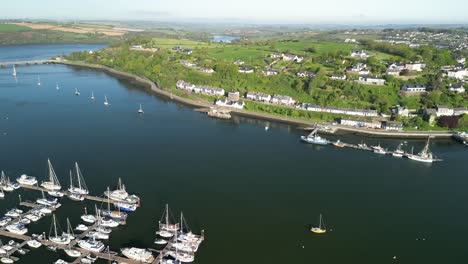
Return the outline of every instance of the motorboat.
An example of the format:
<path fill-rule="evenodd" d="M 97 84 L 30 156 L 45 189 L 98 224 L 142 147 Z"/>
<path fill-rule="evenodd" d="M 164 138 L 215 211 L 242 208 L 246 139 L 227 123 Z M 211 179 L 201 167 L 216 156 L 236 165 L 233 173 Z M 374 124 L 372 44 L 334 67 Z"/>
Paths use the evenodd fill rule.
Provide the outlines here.
<path fill-rule="evenodd" d="M 23 174 L 18 178 L 15 180 L 20 184 L 32 186 L 37 184 L 38 182 L 36 178 L 32 176 L 29 176 L 25 174 Z"/>
<path fill-rule="evenodd" d="M 43 191 L 42 192 L 42 198 L 39 198 L 35 201 L 39 204 L 46 206 L 52 206 L 50 207 L 57 205 L 58 201 L 58 199 L 56 198 L 46 198 Z"/>
<path fill-rule="evenodd" d="M 106 210 L 101 210 L 101 212 L 102 216 L 107 217 L 119 222 L 126 221 L 126 220 L 128 216 L 126 213 L 118 211 Z"/>
<path fill-rule="evenodd" d="M 12 219 L 11 217 L 3 216 L 5 217 L 1 217 L 0 220 L 0 227 L 2 227 L 6 225 L 13 220 Z"/>
<path fill-rule="evenodd" d="M 336 147 L 342 148 L 345 147 L 345 144 L 338 139 L 336 142 L 332 142 L 331 144 Z"/>
<path fill-rule="evenodd" d="M 110 218 L 104 217 L 103 217 L 99 219 L 100 221 L 100 225 L 106 227 L 115 227 L 119 226 L 119 223 L 116 221 Z"/>
<path fill-rule="evenodd" d="M 68 196 L 69 199 L 75 201 L 84 201 L 84 199 L 85 199 L 83 195 L 74 193 L 69 193 Z"/>
<path fill-rule="evenodd" d="M 29 247 L 34 248 L 38 248 L 42 246 L 42 245 L 43 244 L 38 241 L 34 239 L 33 239 L 31 240 L 30 240 L 26 242 Z"/>
<path fill-rule="evenodd" d="M 102 233 L 97 231 L 89 231 L 86 235 L 87 237 L 92 238 L 105 240 L 109 239 L 109 234 Z"/>
<path fill-rule="evenodd" d="M 64 249 L 64 251 L 68 256 L 73 258 L 77 258 L 81 256 L 81 252 L 77 250 L 69 248 L 70 249 Z"/>
<path fill-rule="evenodd" d="M 20 219 L 19 222 L 25 225 L 27 225 L 31 223 L 31 220 L 27 218 L 24 217 Z"/>
<path fill-rule="evenodd" d="M 168 243 L 166 240 L 162 239 L 157 239 L 153 242 L 156 244 L 160 245 L 164 245 Z"/>
<path fill-rule="evenodd" d="M 78 231 L 84 232 L 88 230 L 88 227 L 86 225 L 80 224 L 74 229 Z"/>
<path fill-rule="evenodd" d="M 22 210 L 15 208 L 14 208 L 10 210 L 5 214 L 5 216 L 15 218 L 21 216 L 19 215 L 23 213 L 23 211 Z"/>
<path fill-rule="evenodd" d="M 95 230 L 95 231 L 105 234 L 110 234 L 112 231 L 112 229 L 104 227 L 105 226 L 97 226 Z"/>
<path fill-rule="evenodd" d="M 308 143 L 320 145 L 325 145 L 329 144 L 329 141 L 321 137 L 317 134 L 318 130 L 318 128 L 315 128 L 309 135 L 305 136 L 301 136 L 301 140 Z"/>
<path fill-rule="evenodd" d="M 28 214 L 23 217 L 27 219 L 28 219 L 33 222 L 36 222 L 42 218 L 35 214 Z"/>
<path fill-rule="evenodd" d="M 23 224 L 19 223 L 14 223 L 16 224 L 12 224 L 5 226 L 6 230 L 12 233 L 22 235 L 26 234 L 28 231 L 28 229 Z"/>
<path fill-rule="evenodd" d="M 2 263 L 14 263 L 13 259 L 6 257 L 1 257 L 0 260 Z"/>
<path fill-rule="evenodd" d="M 147 263 L 151 263 L 154 261 L 154 257 L 151 252 L 145 249 L 144 249 L 132 247 L 130 248 L 122 248 L 121 251 L 124 256 L 130 259 L 140 262 Z"/>
<path fill-rule="evenodd" d="M 405 153 L 402 148 L 402 144 L 399 144 L 396 150 L 392 152 L 392 156 L 397 157 L 402 157 L 406 154 Z"/>
<path fill-rule="evenodd" d="M 51 196 L 60 198 L 64 196 L 64 193 L 59 191 L 48 191 L 47 193 Z"/>
<path fill-rule="evenodd" d="M 139 114 L 143 114 L 144 112 L 142 108 L 142 106 L 140 103 L 138 111 Z"/>
<path fill-rule="evenodd" d="M 105 246 L 101 241 L 93 239 L 94 238 L 88 238 L 90 239 L 82 240 L 78 241 L 78 245 L 79 247 L 92 252 L 100 252 L 104 250 Z"/>
<path fill-rule="evenodd" d="M 81 218 L 84 222 L 88 223 L 93 224 L 97 221 L 96 217 L 94 215 L 90 215 L 84 214 L 86 215 L 82 215 Z"/>
<path fill-rule="evenodd" d="M 117 202 L 119 203 L 114 203 L 114 206 L 120 210 L 121 211 L 128 212 L 132 212 L 136 210 L 137 208 L 138 207 L 134 204 L 126 203 Z"/>

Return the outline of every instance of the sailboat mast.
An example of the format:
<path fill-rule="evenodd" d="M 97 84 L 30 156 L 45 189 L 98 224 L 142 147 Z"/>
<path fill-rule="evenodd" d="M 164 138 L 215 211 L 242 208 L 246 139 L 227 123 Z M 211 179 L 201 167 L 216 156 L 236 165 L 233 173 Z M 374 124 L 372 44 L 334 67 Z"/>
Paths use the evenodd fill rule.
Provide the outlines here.
<path fill-rule="evenodd" d="M 80 176 L 81 176 L 79 172 L 79 168 L 77 162 L 75 162 L 76 171 L 78 182 L 79 189 L 82 189 Z"/>
<path fill-rule="evenodd" d="M 169 224 L 169 211 L 168 204 L 166 204 L 166 228 Z"/>
<path fill-rule="evenodd" d="M 57 232 L 56 221 L 55 214 L 54 213 L 53 218 L 54 232 L 56 238 L 57 236 Z"/>
<path fill-rule="evenodd" d="M 322 226 L 322 214 L 320 214 L 319 225 L 320 230 Z"/>
<path fill-rule="evenodd" d="M 107 199 L 108 211 L 110 211 L 110 199 L 108 194 Z M 110 190 L 108 186 L 107 189 L 107 193 L 110 193 Z"/>
<path fill-rule="evenodd" d="M 70 169 L 69 173 L 70 181 L 70 189 L 73 189 L 73 183 L 72 176 L 72 172 Z"/>

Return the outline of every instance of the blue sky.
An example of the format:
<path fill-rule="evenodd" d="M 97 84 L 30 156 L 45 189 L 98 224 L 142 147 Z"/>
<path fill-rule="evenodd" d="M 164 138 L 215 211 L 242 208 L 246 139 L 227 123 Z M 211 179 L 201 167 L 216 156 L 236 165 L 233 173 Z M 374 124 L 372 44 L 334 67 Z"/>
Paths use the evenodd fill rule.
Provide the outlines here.
<path fill-rule="evenodd" d="M 112 19 L 135 20 L 174 21 L 198 21 L 280 23 L 314 23 L 318 24 L 335 23 L 354 23 L 358 24 L 377 23 L 468 23 L 468 0 L 447 0 L 443 1 L 427 0 L 362 0 L 358 1 L 346 0 L 233 0 L 15 0 L 11 1 L 3 0 L 0 11 L 0 18 L 40 18 L 63 19 Z"/>

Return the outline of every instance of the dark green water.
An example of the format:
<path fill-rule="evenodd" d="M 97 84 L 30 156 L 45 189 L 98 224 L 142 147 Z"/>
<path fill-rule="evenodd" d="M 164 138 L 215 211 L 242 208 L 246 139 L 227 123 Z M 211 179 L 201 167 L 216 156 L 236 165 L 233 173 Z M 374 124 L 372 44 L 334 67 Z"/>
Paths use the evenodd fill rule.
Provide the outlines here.
<path fill-rule="evenodd" d="M 109 186 L 115 186 L 118 177 L 122 178 L 128 190 L 142 196 L 142 206 L 129 217 L 128 224 L 113 231 L 109 244 L 113 250 L 129 245 L 152 248 L 156 227 L 166 202 L 177 215 L 182 209 L 189 224 L 196 232 L 205 229 L 206 239 L 196 256 L 196 262 L 205 264 L 272 263 L 462 263 L 468 262 L 468 232 L 466 203 L 468 199 L 468 151 L 461 144 L 445 141 L 431 143 L 431 150 L 446 161 L 430 165 L 348 149 L 339 149 L 302 144 L 298 139 L 302 132 L 289 125 L 270 123 L 270 131 L 264 131 L 265 122 L 237 117 L 229 121 L 213 119 L 184 106 L 158 98 L 130 83 L 96 71 L 56 65 L 18 67 L 18 80 L 13 79 L 10 68 L 0 69 L 0 167 L 13 179 L 24 173 L 43 179 L 46 174 L 46 158 L 50 158 L 63 185 L 68 185 L 68 170 L 78 161 L 92 194 L 100 194 Z M 65 226 L 67 216 L 76 227 L 84 206 L 92 209 L 93 203 L 78 203 L 63 198 L 62 206 L 57 212 L 61 225 Z M 51 253 L 42 247 L 21 258 L 20 263 L 49 263 L 65 255 L 61 253 Z M 31 191 L 15 191 L 0 202 L 0 213 L 18 204 L 19 193 L 25 200 L 38 198 L 39 193 Z M 330 231 L 323 235 L 312 235 L 307 228 L 316 223 L 321 212 Z M 50 217 L 30 225 L 30 233 L 49 232 Z M 380 143 L 393 149 L 400 142 L 393 140 L 364 139 L 370 144 Z M 407 147 L 414 146 L 417 151 L 424 145 L 424 141 L 409 141 Z M 361 138 L 343 135 L 342 141 L 359 142 Z M 136 113 L 140 102 L 146 113 L 141 116 Z M 112 105 L 106 108 L 103 104 L 104 94 Z M 36 86 L 38 73 L 43 83 L 41 87 Z M 81 96 L 74 96 L 74 88 L 80 89 Z M 93 103 L 89 98 L 92 90 L 96 98 Z M 58 91 L 54 88 L 57 81 L 62 88 Z"/>

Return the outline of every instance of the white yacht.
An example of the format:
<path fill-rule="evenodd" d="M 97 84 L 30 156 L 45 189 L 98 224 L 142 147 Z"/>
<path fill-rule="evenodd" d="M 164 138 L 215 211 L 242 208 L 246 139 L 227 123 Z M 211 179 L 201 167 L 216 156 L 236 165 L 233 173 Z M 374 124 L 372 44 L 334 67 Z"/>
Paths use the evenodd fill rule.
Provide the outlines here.
<path fill-rule="evenodd" d="M 15 180 L 20 184 L 32 186 L 37 184 L 38 182 L 36 178 L 32 176 L 29 176 L 25 174 L 23 174 L 18 178 Z"/>
<path fill-rule="evenodd" d="M 43 191 L 41 191 L 42 195 L 42 198 L 39 198 L 35 201 L 39 204 L 47 206 L 53 206 L 57 205 L 58 201 L 58 199 L 56 198 L 46 198 Z"/>
<path fill-rule="evenodd" d="M 48 191 L 47 193 L 51 196 L 60 198 L 64 196 L 64 193 L 60 191 Z"/>
<path fill-rule="evenodd" d="M 177 232 L 180 228 L 180 224 L 178 223 L 172 224 L 170 220 L 170 213 L 168 204 L 166 204 L 165 209 L 165 211 L 160 221 L 159 222 L 159 233 L 158 233 L 160 236 L 168 238 L 173 236 L 173 233 Z"/>
<path fill-rule="evenodd" d="M 77 250 L 69 248 L 68 249 L 64 249 L 64 251 L 68 256 L 73 258 L 77 258 L 81 256 L 81 252 Z"/>
<path fill-rule="evenodd" d="M 77 182 L 76 187 L 73 180 L 72 174 L 70 171 L 70 186 L 68 189 L 69 192 L 75 194 L 84 195 L 88 195 L 89 193 L 89 191 L 86 185 L 84 178 L 80 169 L 77 162 L 75 162 L 75 166 L 76 184 Z"/>
<path fill-rule="evenodd" d="M 12 75 L 15 76 L 17 76 L 17 73 L 15 65 L 13 65 Z"/>
<path fill-rule="evenodd" d="M 4 198 L 5 197 L 5 193 L 4 193 L 3 189 L 0 188 L 0 198 Z"/>
<path fill-rule="evenodd" d="M 14 208 L 10 210 L 5 214 L 6 217 L 10 217 L 15 218 L 20 216 L 20 214 L 24 211 Z"/>
<path fill-rule="evenodd" d="M 13 263 L 14 263 L 14 260 L 10 258 L 6 257 L 1 257 L 0 260 L 1 262 L 6 264 Z"/>
<path fill-rule="evenodd" d="M 0 227 L 2 227 L 6 225 L 13 220 L 11 219 L 13 218 L 6 216 L 2 217 L 0 219 Z"/>
<path fill-rule="evenodd" d="M 48 159 L 48 181 L 45 181 L 40 185 L 44 188 L 48 190 L 55 191 L 57 191 L 61 189 L 61 186 L 56 175 L 56 174 L 50 161 L 50 159 Z"/>
<path fill-rule="evenodd" d="M 104 250 L 105 246 L 102 242 L 91 238 L 90 238 L 86 240 L 82 240 L 78 241 L 78 245 L 79 247 L 92 252 L 100 252 Z"/>
<path fill-rule="evenodd" d="M 84 232 L 88 230 L 88 227 L 86 225 L 80 224 L 74 229 L 81 232 Z"/>
<path fill-rule="evenodd" d="M 182 262 L 184 262 L 189 263 L 194 261 L 194 254 L 178 251 L 169 251 L 168 254 L 174 258 Z"/>
<path fill-rule="evenodd" d="M 26 242 L 29 247 L 34 248 L 38 248 L 42 246 L 42 245 L 43 244 L 38 241 L 34 239 L 33 239 L 31 240 L 30 240 Z"/>
<path fill-rule="evenodd" d="M 88 223 L 93 224 L 97 221 L 97 219 L 94 215 L 90 214 L 87 213 L 87 209 L 85 206 L 85 214 L 81 216 L 81 218 L 84 222 Z"/>
<path fill-rule="evenodd" d="M 56 90 L 60 90 L 60 88 L 57 82 L 56 84 Z"/>
<path fill-rule="evenodd" d="M 38 80 L 37 85 L 40 86 L 41 86 L 41 82 L 39 74 L 38 76 Z"/>
<path fill-rule="evenodd" d="M 14 223 L 16 224 L 12 224 L 8 225 L 5 227 L 7 231 L 11 232 L 11 233 L 23 235 L 27 233 L 28 231 L 28 230 L 24 225 L 19 223 Z"/>
<path fill-rule="evenodd" d="M 116 190 L 110 191 L 111 190 L 106 190 L 104 194 L 112 200 L 120 202 L 123 202 L 135 204 L 139 202 L 140 198 L 138 196 L 134 195 L 129 195 L 126 190 L 124 185 L 122 183 L 120 177 L 118 181 L 118 186 Z"/>
<path fill-rule="evenodd" d="M 157 239 L 153 242 L 156 244 L 160 245 L 164 245 L 168 243 L 166 240 L 162 239 Z"/>
<path fill-rule="evenodd" d="M 68 245 L 71 241 L 69 237 L 67 236 L 61 235 L 60 237 L 58 234 L 56 219 L 55 215 L 54 213 L 52 220 L 51 232 L 52 230 L 53 232 L 53 237 L 50 233 L 49 236 L 49 241 L 50 241 L 57 244 L 64 245 Z"/>
<path fill-rule="evenodd" d="M 85 235 L 90 238 L 106 240 L 109 239 L 109 234 L 102 233 L 97 231 L 90 231 Z"/>
<path fill-rule="evenodd" d="M 154 257 L 151 252 L 145 249 L 144 249 L 132 247 L 130 248 L 122 248 L 121 251 L 123 255 L 130 259 L 140 262 L 147 263 L 151 263 L 154 261 Z"/>

